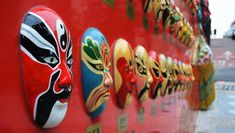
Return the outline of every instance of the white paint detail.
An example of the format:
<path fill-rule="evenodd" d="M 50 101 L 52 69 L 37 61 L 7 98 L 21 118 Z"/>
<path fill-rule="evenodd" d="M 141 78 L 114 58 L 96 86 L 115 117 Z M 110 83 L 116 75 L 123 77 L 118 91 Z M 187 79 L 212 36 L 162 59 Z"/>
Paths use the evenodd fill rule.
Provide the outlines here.
<path fill-rule="evenodd" d="M 51 128 L 55 127 L 61 123 L 64 118 L 67 111 L 68 104 L 67 102 L 65 103 L 61 103 L 58 101 L 57 100 L 53 107 L 51 111 L 50 115 L 47 121 L 43 127 L 44 128 Z"/>
<path fill-rule="evenodd" d="M 36 14 L 32 12 L 27 13 L 35 16 L 41 20 L 45 25 L 49 31 L 51 34 L 52 32 L 52 35 L 55 41 L 57 46 L 58 46 L 58 43 L 53 31 L 51 29 L 47 24 L 45 20 L 43 18 Z M 59 54 L 58 57 L 60 56 Z M 59 51 L 58 50 L 58 52 L 59 52 Z"/>
<path fill-rule="evenodd" d="M 28 38 L 37 46 L 43 49 L 46 49 L 51 51 L 55 53 L 56 55 L 56 51 L 52 44 L 51 44 L 40 35 L 39 33 L 29 26 L 27 25 L 23 24 L 21 25 L 21 29 L 20 33 Z"/>
<path fill-rule="evenodd" d="M 62 20 L 58 19 L 56 22 L 57 36 L 60 44 L 61 40 L 60 41 L 61 37 L 61 36 L 65 34 L 65 26 Z M 66 45 L 64 41 L 63 41 L 61 45 L 64 47 Z M 62 48 L 63 52 L 64 51 L 66 50 Z"/>

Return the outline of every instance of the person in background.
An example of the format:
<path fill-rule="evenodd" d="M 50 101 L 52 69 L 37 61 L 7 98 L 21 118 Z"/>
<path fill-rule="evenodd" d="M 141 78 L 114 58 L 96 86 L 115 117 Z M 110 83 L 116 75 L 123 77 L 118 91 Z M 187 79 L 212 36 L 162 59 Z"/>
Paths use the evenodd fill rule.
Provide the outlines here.
<path fill-rule="evenodd" d="M 204 34 L 206 38 L 207 43 L 210 47 L 210 43 L 211 27 L 211 20 L 210 16 L 211 14 L 209 8 L 209 4 L 208 0 L 201 0 L 200 5 L 201 5 L 202 15 L 202 22 L 201 20 L 203 30 L 204 32 Z"/>

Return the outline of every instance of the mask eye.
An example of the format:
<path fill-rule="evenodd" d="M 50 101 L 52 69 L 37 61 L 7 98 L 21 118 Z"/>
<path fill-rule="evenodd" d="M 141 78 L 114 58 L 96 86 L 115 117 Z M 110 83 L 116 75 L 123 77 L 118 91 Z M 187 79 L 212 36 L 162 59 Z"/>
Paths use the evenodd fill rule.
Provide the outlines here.
<path fill-rule="evenodd" d="M 159 74 L 159 70 L 154 68 L 152 68 L 154 73 L 156 77 L 157 77 L 161 76 Z"/>
<path fill-rule="evenodd" d="M 43 58 L 46 63 L 54 65 L 58 63 L 58 59 L 56 57 L 52 56 L 48 56 L 48 57 Z"/>
<path fill-rule="evenodd" d="M 140 74 L 144 75 L 148 74 L 146 72 L 146 68 L 145 68 L 142 66 L 137 62 L 137 69 Z"/>
<path fill-rule="evenodd" d="M 73 59 L 72 58 L 68 59 L 67 60 L 67 64 L 70 69 L 72 67 Z"/>
<path fill-rule="evenodd" d="M 102 64 L 95 64 L 95 68 L 100 71 L 103 71 L 104 69 Z"/>

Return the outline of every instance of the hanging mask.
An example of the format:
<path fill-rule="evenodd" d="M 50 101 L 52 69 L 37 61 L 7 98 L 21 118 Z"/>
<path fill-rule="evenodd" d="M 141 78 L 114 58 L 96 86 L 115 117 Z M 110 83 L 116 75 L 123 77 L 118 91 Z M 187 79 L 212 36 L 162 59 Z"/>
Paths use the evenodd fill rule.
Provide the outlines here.
<path fill-rule="evenodd" d="M 173 70 L 175 75 L 174 76 L 174 85 L 173 89 L 174 87 L 173 92 L 175 92 L 177 91 L 177 88 L 180 82 L 179 71 L 178 63 L 177 59 L 174 59 L 173 66 Z"/>
<path fill-rule="evenodd" d="M 154 10 L 155 20 L 158 22 L 162 20 L 163 14 L 165 10 L 167 7 L 167 2 L 164 0 L 154 0 L 154 4 L 153 8 Z"/>
<path fill-rule="evenodd" d="M 157 97 L 161 96 L 161 90 L 163 79 L 160 68 L 158 55 L 157 54 L 155 51 L 150 51 L 149 54 L 149 60 L 150 68 L 150 72 L 153 78 L 153 82 L 150 86 L 150 90 L 149 95 L 150 98 L 155 99 Z"/>
<path fill-rule="evenodd" d="M 44 7 L 36 7 L 29 10 L 25 16 L 21 25 L 20 32 L 20 42 L 22 73 L 22 79 L 24 91 L 28 107 L 32 115 L 35 122 L 40 126 L 44 128 L 51 128 L 55 127 L 61 123 L 64 118 L 67 111 L 72 85 L 72 42 L 69 30 L 68 30 L 63 21 L 56 12 L 48 8 Z"/>
<path fill-rule="evenodd" d="M 165 55 L 161 54 L 159 56 L 159 60 L 160 64 L 159 62 L 161 73 L 163 78 L 161 90 L 162 94 L 160 95 L 164 96 L 166 92 L 167 82 L 169 75 L 168 71 L 167 70 L 167 65 L 168 67 L 167 62 Z"/>
<path fill-rule="evenodd" d="M 99 116 L 103 111 L 106 107 L 106 102 L 108 99 L 110 95 L 109 89 L 111 85 L 112 87 L 113 82 L 112 78 L 110 74 L 110 64 L 111 66 L 110 57 L 110 50 L 107 41 L 104 36 L 98 29 L 94 28 L 88 28 L 83 35 L 82 39 L 81 50 L 81 66 L 82 86 L 82 90 L 83 96 L 88 113 L 92 118 Z"/>
<path fill-rule="evenodd" d="M 137 82 L 137 96 L 140 103 L 144 102 L 148 98 L 149 88 L 151 84 L 153 81 L 153 79 L 150 73 L 149 68 L 149 58 L 147 53 L 144 47 L 140 45 L 138 45 L 135 49 L 134 53 L 135 59 L 135 70 Z"/>
<path fill-rule="evenodd" d="M 198 62 L 199 65 L 208 64 L 210 64 L 212 62 L 213 58 L 211 57 L 213 57 L 212 52 L 210 47 L 206 44 L 207 45 L 202 46 L 200 49 L 199 55 Z"/>
<path fill-rule="evenodd" d="M 167 90 L 165 90 L 169 93 L 167 94 L 171 94 L 172 92 L 174 81 L 174 74 L 175 76 L 173 66 L 173 61 L 171 57 L 167 57 L 167 66 L 169 77 L 168 75 L 167 84 Z"/>
<path fill-rule="evenodd" d="M 116 95 L 118 106 L 121 108 L 125 108 L 129 106 L 131 102 L 132 97 L 132 93 L 136 86 L 136 78 L 134 72 L 134 66 L 133 61 L 134 63 L 133 56 L 133 52 L 131 47 L 129 43 L 125 40 L 120 38 L 121 39 L 116 40 L 113 45 L 113 58 L 114 82 L 114 87 Z"/>

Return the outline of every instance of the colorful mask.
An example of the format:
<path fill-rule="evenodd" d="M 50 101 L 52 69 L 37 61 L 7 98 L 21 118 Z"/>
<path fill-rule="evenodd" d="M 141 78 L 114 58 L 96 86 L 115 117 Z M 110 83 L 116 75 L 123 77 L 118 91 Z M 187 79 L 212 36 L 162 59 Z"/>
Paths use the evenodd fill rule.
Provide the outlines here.
<path fill-rule="evenodd" d="M 162 17 L 165 10 L 168 6 L 168 2 L 165 0 L 154 0 L 154 7 L 153 5 L 154 10 L 155 20 L 158 22 L 162 20 Z"/>
<path fill-rule="evenodd" d="M 81 63 L 82 85 L 82 90 L 83 96 L 88 113 L 91 117 L 95 117 L 100 115 L 102 113 L 106 106 L 106 102 L 108 99 L 110 95 L 109 89 L 113 82 L 112 78 L 110 74 L 110 64 L 111 66 L 110 57 L 110 51 L 109 46 L 104 36 L 98 29 L 94 28 L 90 28 L 85 31 L 85 32 L 82 38 L 81 53 Z"/>
<path fill-rule="evenodd" d="M 180 78 L 179 71 L 178 63 L 177 59 L 174 59 L 174 62 L 173 67 L 175 75 L 174 81 L 174 85 L 173 89 L 174 87 L 173 92 L 175 92 L 177 91 L 178 84 L 179 85 L 181 77 Z"/>
<path fill-rule="evenodd" d="M 183 67 L 183 62 L 181 61 L 178 62 L 179 70 L 180 83 L 177 90 L 180 91 L 182 91 L 184 87 L 185 81 L 185 77 Z"/>
<path fill-rule="evenodd" d="M 212 54 L 211 48 L 207 45 L 202 46 L 200 49 L 198 62 L 200 64 L 198 65 L 209 64 L 211 63 L 213 59 L 212 58 L 213 55 Z"/>
<path fill-rule="evenodd" d="M 64 23 L 57 13 L 52 10 L 45 7 L 37 7 L 30 10 L 26 15 L 21 25 L 20 34 L 21 64 L 22 62 L 22 79 L 24 91 L 28 106 L 31 113 L 34 119 L 38 125 L 44 128 L 50 128 L 55 127 L 61 123 L 65 116 L 68 106 L 69 99 L 72 87 L 72 42 L 69 30 L 66 27 Z"/>
<path fill-rule="evenodd" d="M 167 70 L 167 65 L 168 67 L 167 61 L 165 55 L 161 54 L 159 56 L 160 68 L 162 75 L 163 78 L 161 90 L 162 94 L 160 95 L 164 96 L 166 92 L 167 82 L 169 75 L 169 74 Z"/>
<path fill-rule="evenodd" d="M 167 81 L 168 79 L 167 84 L 167 90 L 165 90 L 169 93 L 167 94 L 171 94 L 172 92 L 173 87 L 174 83 L 175 75 L 173 67 L 173 61 L 171 57 L 167 57 L 167 63 L 168 67 L 167 65 L 168 73 L 169 74 L 168 77 Z"/>
<path fill-rule="evenodd" d="M 129 44 L 126 40 L 120 38 L 114 42 L 113 56 L 113 60 L 114 76 L 114 86 L 118 104 L 118 106 L 122 108 L 126 108 L 131 102 L 132 97 L 131 99 L 132 92 L 135 88 L 136 84 L 136 78 L 134 72 L 133 65 L 134 60 L 133 59 L 133 53 L 132 49 Z"/>
<path fill-rule="evenodd" d="M 148 55 L 144 47 L 140 45 L 138 45 L 135 49 L 134 55 L 135 57 L 135 70 L 137 81 L 137 95 L 138 99 L 141 103 L 147 100 L 148 96 L 149 90 L 148 90 L 150 86 L 153 81 L 153 79 L 150 73 L 149 68 L 149 60 Z"/>
<path fill-rule="evenodd" d="M 150 68 L 150 72 L 153 78 L 153 82 L 150 86 L 150 90 L 149 95 L 150 98 L 154 99 L 159 96 L 161 95 L 161 90 L 163 78 L 161 72 L 159 64 L 159 59 L 157 53 L 154 51 L 150 51 L 149 54 L 149 60 Z"/>
<path fill-rule="evenodd" d="M 177 12 L 177 11 L 174 10 L 170 8 L 169 9 L 165 11 L 168 12 L 164 14 L 167 16 L 163 17 L 165 16 L 162 17 L 165 18 L 164 21 L 165 19 L 164 24 L 165 28 L 168 29 L 170 27 L 172 27 L 180 21 L 180 17 Z"/>
<path fill-rule="evenodd" d="M 143 0 L 142 3 L 143 3 L 144 11 L 145 14 L 149 12 L 153 11 L 154 1 L 155 0 Z"/>

